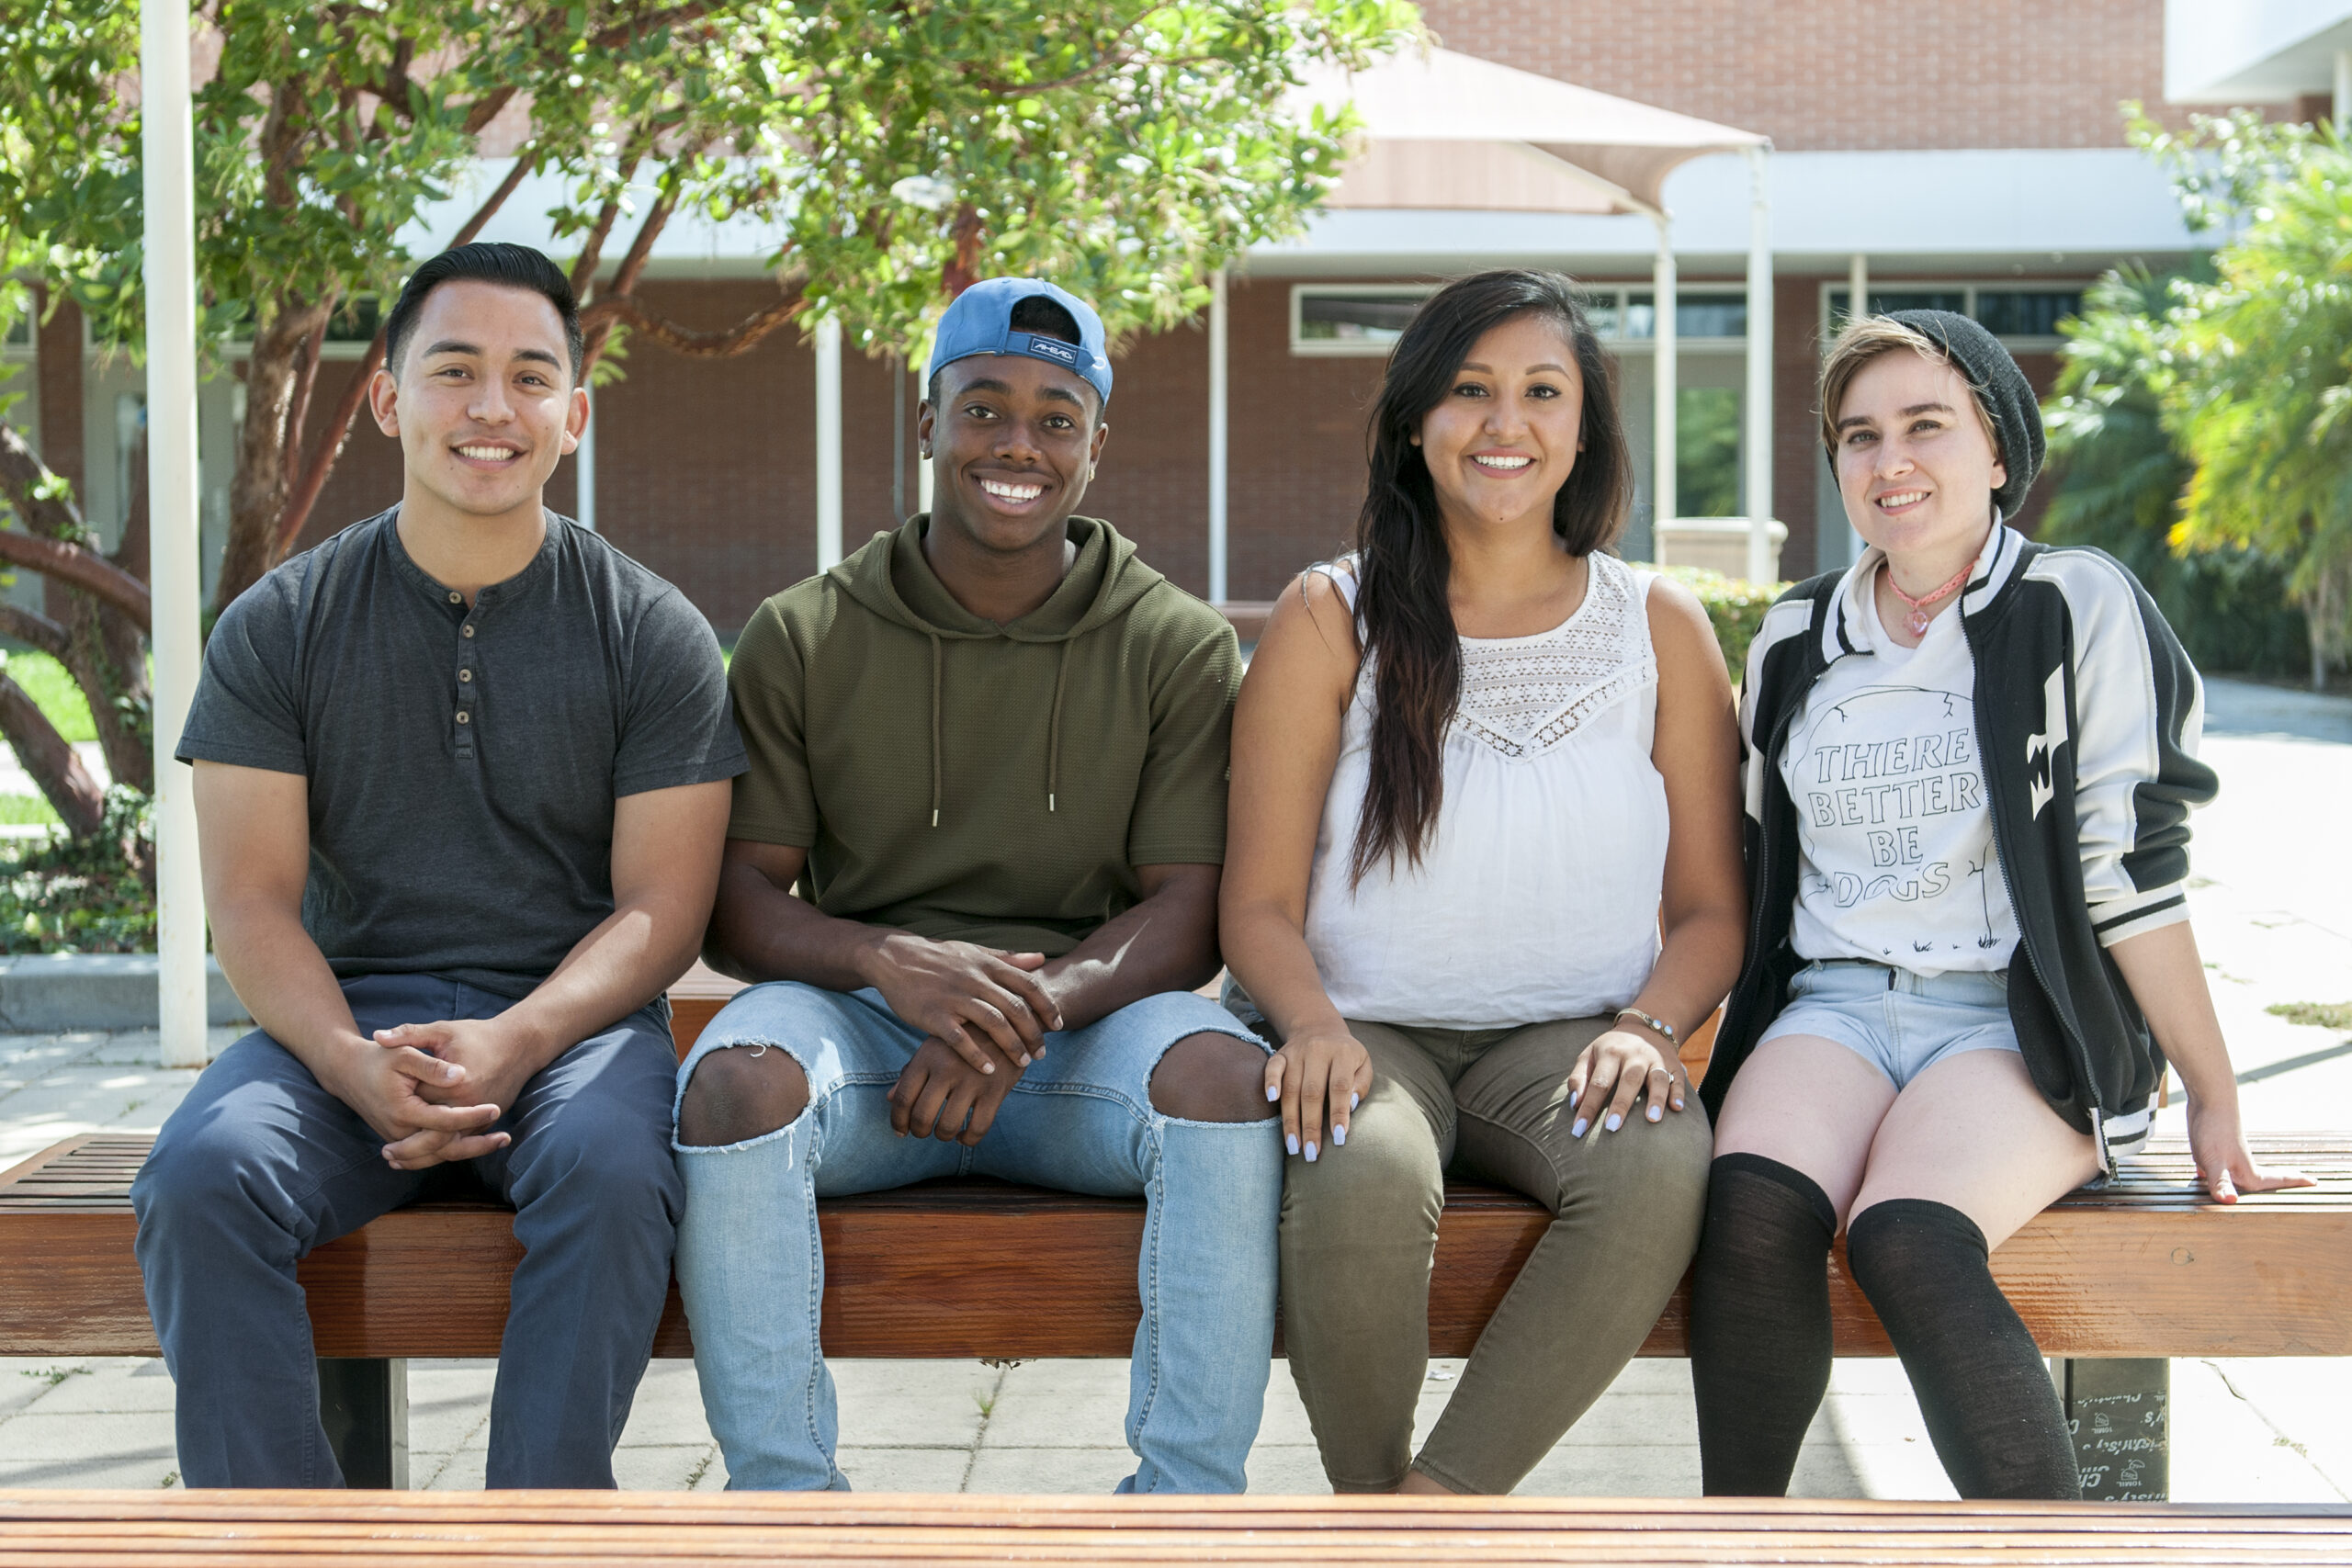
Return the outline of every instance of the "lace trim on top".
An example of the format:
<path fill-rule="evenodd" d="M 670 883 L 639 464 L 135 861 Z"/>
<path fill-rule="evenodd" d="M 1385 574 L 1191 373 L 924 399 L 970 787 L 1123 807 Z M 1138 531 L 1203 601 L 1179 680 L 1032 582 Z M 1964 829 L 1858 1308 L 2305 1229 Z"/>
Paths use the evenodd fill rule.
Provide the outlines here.
<path fill-rule="evenodd" d="M 1463 686 L 1455 721 L 1463 732 L 1509 758 L 1540 755 L 1567 740 L 1589 721 L 1656 680 L 1657 671 L 1636 576 L 1616 558 L 1594 552 L 1586 601 L 1565 623 L 1550 631 L 1521 638 L 1461 638 Z"/>

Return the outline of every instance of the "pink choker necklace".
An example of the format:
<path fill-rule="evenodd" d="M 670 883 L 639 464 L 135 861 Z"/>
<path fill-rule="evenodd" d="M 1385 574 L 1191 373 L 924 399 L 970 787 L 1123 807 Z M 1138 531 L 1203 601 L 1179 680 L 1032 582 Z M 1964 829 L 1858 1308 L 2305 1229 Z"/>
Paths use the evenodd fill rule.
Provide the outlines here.
<path fill-rule="evenodd" d="M 1913 637 L 1924 637 L 1935 613 L 1929 607 L 1947 597 L 1962 585 L 1975 563 L 1973 559 L 1950 580 L 1928 593 L 1915 597 L 1905 592 L 1894 579 L 1890 562 L 1885 567 L 1885 580 L 1892 590 L 1909 608 L 1905 623 Z"/>

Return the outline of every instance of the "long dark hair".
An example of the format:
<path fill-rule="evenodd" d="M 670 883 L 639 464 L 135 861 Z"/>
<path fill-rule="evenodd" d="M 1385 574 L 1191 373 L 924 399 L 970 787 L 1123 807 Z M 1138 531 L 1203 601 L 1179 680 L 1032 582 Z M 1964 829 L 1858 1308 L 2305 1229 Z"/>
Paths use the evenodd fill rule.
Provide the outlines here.
<path fill-rule="evenodd" d="M 1369 427 L 1370 479 L 1358 526 L 1358 613 L 1363 656 L 1374 661 L 1375 713 L 1370 744 L 1369 775 L 1352 853 L 1352 881 L 1401 851 L 1415 866 L 1434 830 L 1442 797 L 1442 739 L 1457 707 L 1461 683 L 1460 647 L 1449 604 L 1450 555 L 1431 478 L 1419 447 L 1412 443 L 1428 413 L 1450 394 L 1461 367 L 1481 335 L 1508 320 L 1532 313 L 1555 322 L 1572 347 L 1582 385 L 1581 450 L 1554 502 L 1553 528 L 1571 555 L 1585 556 L 1616 539 L 1630 504 L 1634 472 L 1618 410 L 1615 363 L 1601 346 L 1572 280 L 1550 272 L 1505 268 L 1458 279 L 1430 298 L 1405 329 L 1392 352 Z"/>

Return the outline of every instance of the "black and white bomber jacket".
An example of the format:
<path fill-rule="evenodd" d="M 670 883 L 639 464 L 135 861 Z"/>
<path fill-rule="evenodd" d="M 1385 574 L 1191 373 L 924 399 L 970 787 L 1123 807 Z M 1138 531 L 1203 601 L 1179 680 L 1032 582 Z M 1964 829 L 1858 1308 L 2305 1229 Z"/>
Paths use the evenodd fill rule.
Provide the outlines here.
<path fill-rule="evenodd" d="M 2146 1137 L 2165 1061 L 2107 946 L 2186 918 L 2188 812 L 2217 794 L 2216 775 L 2195 757 L 2204 716 L 2201 682 L 2175 636 L 2136 579 L 2115 559 L 2096 548 L 2040 546 L 1996 520 L 1958 605 L 1974 671 L 1973 718 L 1996 847 L 2021 936 L 2007 992 L 2024 1061 L 2042 1095 L 2072 1125 L 2093 1135 L 2110 1176 L 2118 1155 Z M 1872 547 L 1849 570 L 1797 584 L 1770 610 L 1749 650 L 1741 711 L 1750 924 L 1743 971 L 1732 993 L 1701 1097 L 1717 1117 L 1729 1082 L 1786 1000 L 1789 979 L 1803 964 L 1790 943 L 1798 884 L 1798 817 L 1778 761 L 1810 687 L 1837 659 L 1860 656 L 1854 591 L 1883 557 Z"/>

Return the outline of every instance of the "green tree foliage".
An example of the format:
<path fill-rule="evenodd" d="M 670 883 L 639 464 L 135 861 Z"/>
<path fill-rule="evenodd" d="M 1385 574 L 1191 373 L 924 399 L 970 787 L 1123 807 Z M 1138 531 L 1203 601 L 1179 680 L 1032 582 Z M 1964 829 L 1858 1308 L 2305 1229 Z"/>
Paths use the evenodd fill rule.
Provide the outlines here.
<path fill-rule="evenodd" d="M 2061 326 L 2065 339 L 2057 385 L 2043 410 L 2056 483 L 2041 533 L 2052 542 L 2097 546 L 2116 556 L 2143 581 L 2200 668 L 2283 673 L 2303 659 L 2303 618 L 2287 606 L 2286 574 L 2276 563 L 2245 546 L 2184 553 L 2170 539 L 2192 467 L 2164 427 L 2161 397 L 2176 379 L 2168 319 L 2175 277 L 2133 266 L 2108 276 L 2087 292 L 2081 315 Z M 2188 277 L 2211 281 L 2211 267 L 2200 265 Z"/>
<path fill-rule="evenodd" d="M 1203 276 L 1253 243 L 1294 231 L 1338 171 L 1347 120 L 1285 113 L 1284 94 L 1310 62 L 1362 63 L 1419 34 L 1406 0 L 197 0 L 199 269 L 209 330 L 250 341 L 221 604 L 280 558 L 300 531 L 356 414 L 362 374 L 331 411 L 314 410 L 322 348 L 334 313 L 394 288 L 411 265 L 419 216 L 454 190 L 478 204 L 461 236 L 478 232 L 533 175 L 553 176 L 555 231 L 580 244 L 574 268 L 600 352 L 627 330 L 687 355 L 735 354 L 813 310 L 831 313 L 863 346 L 911 352 L 958 287 L 992 271 L 1049 273 L 1096 299 L 1114 331 L 1167 326 L 1199 306 Z M 46 279 L 88 311 L 101 342 L 137 346 L 141 231 L 136 9 L 109 0 L 17 0 L 0 16 L 0 229 L 32 239 Z M 775 297 L 741 321 L 703 327 L 665 319 L 639 288 L 657 240 L 677 220 L 750 223 L 774 237 Z M 483 154 L 514 152 L 496 183 L 473 178 Z"/>
<path fill-rule="evenodd" d="M 2174 535 L 2189 548 L 2249 547 L 2282 563 L 2308 622 L 2312 684 L 2324 685 L 2327 668 L 2343 658 L 2352 617 L 2352 158 L 2339 143 L 2321 139 L 2302 147 L 2292 172 L 2260 186 L 2245 230 L 2215 256 L 2216 282 L 2184 286 L 2171 318 L 2176 373 L 2164 397 L 2165 419 L 2194 465 Z"/>

